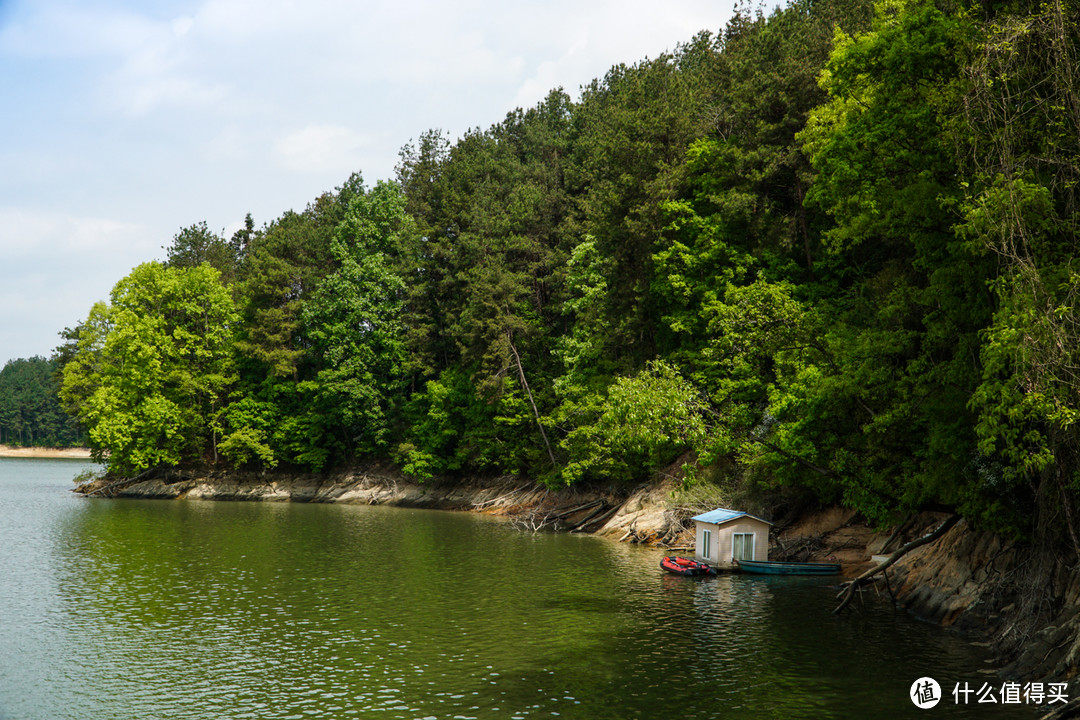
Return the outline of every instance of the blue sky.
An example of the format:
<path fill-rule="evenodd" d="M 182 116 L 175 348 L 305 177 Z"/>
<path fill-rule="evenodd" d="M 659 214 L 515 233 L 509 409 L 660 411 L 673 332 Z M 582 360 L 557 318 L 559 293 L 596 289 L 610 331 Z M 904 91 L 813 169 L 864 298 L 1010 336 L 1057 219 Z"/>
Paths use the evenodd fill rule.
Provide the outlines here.
<path fill-rule="evenodd" d="M 488 127 L 516 107 L 530 107 L 559 85 L 576 98 L 578 88 L 619 62 L 632 63 L 674 48 L 701 30 L 720 31 L 733 9 L 731 0 L 497 2 L 417 2 L 396 5 L 345 0 L 223 0 L 144 2 L 125 0 L 0 0 L 0 169 L 0 360 L 50 354 L 63 327 L 75 325 L 135 264 L 164 257 L 163 249 L 180 228 L 205 219 L 211 228 L 231 233 L 250 211 L 258 226 L 340 185 L 352 171 L 360 170 L 369 184 L 392 175 L 400 147 L 429 128 L 442 128 L 455 138 L 471 127 Z"/>

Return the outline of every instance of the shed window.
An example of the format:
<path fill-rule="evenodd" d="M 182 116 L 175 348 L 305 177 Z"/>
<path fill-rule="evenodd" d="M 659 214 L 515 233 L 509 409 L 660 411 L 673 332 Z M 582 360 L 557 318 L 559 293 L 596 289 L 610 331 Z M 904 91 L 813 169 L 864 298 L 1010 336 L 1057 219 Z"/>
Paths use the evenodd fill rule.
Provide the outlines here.
<path fill-rule="evenodd" d="M 754 533 L 733 533 L 733 540 L 732 555 L 734 560 L 743 560 L 754 561 Z"/>
<path fill-rule="evenodd" d="M 704 559 L 710 559 L 712 530 L 703 529 L 702 534 L 702 544 L 701 557 Z"/>

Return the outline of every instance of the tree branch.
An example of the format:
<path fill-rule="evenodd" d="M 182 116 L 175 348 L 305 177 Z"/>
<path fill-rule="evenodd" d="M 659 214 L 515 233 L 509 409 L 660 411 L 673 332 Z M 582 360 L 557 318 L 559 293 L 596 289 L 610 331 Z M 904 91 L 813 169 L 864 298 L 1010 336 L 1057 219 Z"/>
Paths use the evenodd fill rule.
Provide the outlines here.
<path fill-rule="evenodd" d="M 952 515 L 947 518 L 933 531 L 919 538 L 908 543 L 890 555 L 886 560 L 865 572 L 850 582 L 846 588 L 837 596 L 842 602 L 833 610 L 833 614 L 838 614 L 847 607 L 855 596 L 860 587 L 866 584 L 869 579 L 878 574 L 885 571 L 910 551 L 939 539 L 947 532 L 962 518 L 958 515 Z"/>

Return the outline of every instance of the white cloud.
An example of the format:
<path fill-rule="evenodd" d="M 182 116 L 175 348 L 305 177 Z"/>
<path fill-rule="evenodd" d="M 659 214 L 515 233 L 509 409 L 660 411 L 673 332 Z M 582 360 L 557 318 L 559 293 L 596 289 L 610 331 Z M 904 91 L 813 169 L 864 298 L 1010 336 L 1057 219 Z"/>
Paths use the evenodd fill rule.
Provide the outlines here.
<path fill-rule="evenodd" d="M 170 25 L 174 36 L 179 37 L 185 36 L 195 24 L 194 18 L 187 16 L 180 16 L 170 21 Z"/>
<path fill-rule="evenodd" d="M 24 58 L 65 58 L 123 54 L 128 50 L 141 44 L 146 36 L 154 33 L 154 23 L 135 13 L 120 11 L 105 12 L 88 7 L 54 4 L 41 7 L 10 20 L 0 31 L 0 51 Z"/>
<path fill-rule="evenodd" d="M 337 125 L 314 124 L 284 136 L 275 143 L 274 151 L 286 167 L 300 172 L 321 173 L 347 173 L 358 168 L 359 152 L 370 143 L 370 138 L 355 132 L 349 128 Z"/>
<path fill-rule="evenodd" d="M 191 78 L 156 72 L 145 66 L 134 65 L 117 74 L 109 86 L 109 98 L 126 114 L 132 116 L 146 115 L 158 109 L 181 108 L 203 108 L 212 107 L 225 101 L 229 96 L 228 88 L 222 85 L 205 84 Z"/>
<path fill-rule="evenodd" d="M 22 208 L 0 207 L 0 329 L 0 364 L 11 358 L 45 354 L 58 344 L 57 333 L 65 327 L 74 325 L 85 317 L 94 302 L 106 299 L 113 285 L 139 263 L 152 259 L 161 253 L 147 239 L 147 229 L 137 224 L 100 217 L 82 217 Z"/>
<path fill-rule="evenodd" d="M 554 60 L 547 60 L 538 64 L 533 74 L 520 85 L 513 99 L 513 106 L 527 108 L 535 105 L 546 97 L 551 90 L 561 86 L 574 98 L 578 86 L 570 84 L 576 81 L 579 86 L 582 82 L 579 78 L 587 77 L 587 72 L 582 65 L 587 65 L 588 59 L 585 54 L 587 39 L 583 36 L 560 57 Z"/>
<path fill-rule="evenodd" d="M 529 107 L 540 101 L 553 89 L 561 86 L 575 99 L 579 87 L 604 76 L 611 66 L 621 63 L 631 64 L 675 50 L 678 44 L 690 41 L 695 34 L 703 30 L 718 32 L 721 28 L 716 7 L 694 0 L 672 0 L 662 3 L 640 0 L 610 0 L 603 3 L 587 3 L 565 2 L 542 15 L 531 18 L 533 28 L 529 36 L 534 42 L 530 55 L 541 59 L 531 66 L 529 76 L 522 80 L 513 99 L 514 106 Z M 574 17 L 571 23 L 560 22 L 562 17 Z"/>
<path fill-rule="evenodd" d="M 46 59 L 74 61 L 82 71 L 91 72 L 100 110 L 118 109 L 127 115 L 142 115 L 161 107 L 178 106 L 204 107 L 222 101 L 226 94 L 224 86 L 210 75 L 202 75 L 193 64 L 193 46 L 199 40 L 193 30 L 196 22 L 189 15 L 160 20 L 132 10 L 54 4 L 13 20 L 0 30 L 0 53 L 30 60 Z"/>
<path fill-rule="evenodd" d="M 137 263 L 155 258 L 179 227 L 201 220 L 231 231 L 248 210 L 259 224 L 307 203 L 360 169 L 370 183 L 392 175 L 400 146 L 430 128 L 441 128 L 455 138 L 471 127 L 488 127 L 516 106 L 531 107 L 559 85 L 571 94 L 616 63 L 632 63 L 675 47 L 701 29 L 718 30 L 732 6 L 703 0 L 524 0 L 518 3 L 420 0 L 405 4 L 326 0 L 21 0 L 5 5 L 0 31 L 0 70 L 8 112 L 0 115 L 0 235 L 0 335 L 21 345 L 0 342 L 0 359 L 48 351 L 58 329 L 75 322 Z M 20 319 L 3 308 L 22 307 Z"/>
<path fill-rule="evenodd" d="M 6 283 L 0 292 L 0 365 L 10 359 L 40 355 L 47 356 L 61 343 L 58 333 L 66 327 L 71 327 L 85 319 L 94 301 L 107 299 L 108 287 L 98 287 L 96 278 L 78 277 L 63 283 L 57 283 L 54 274 L 44 267 L 40 272 L 26 274 Z"/>
<path fill-rule="evenodd" d="M 324 30 L 332 34 L 340 28 L 342 15 L 363 11 L 364 3 L 344 3 L 334 12 L 334 3 L 329 3 L 324 0 L 309 0 L 305 3 L 289 0 L 207 0 L 200 5 L 194 17 L 196 23 L 211 35 L 230 38 L 235 42 L 242 43 L 251 38 L 265 39 L 271 36 L 286 34 L 302 34 L 310 28 L 313 19 L 334 20 L 332 24 L 326 25 Z"/>
<path fill-rule="evenodd" d="M 129 44 L 119 56 L 119 63 L 107 76 L 102 88 L 104 102 L 119 108 L 128 115 L 145 115 L 160 109 L 205 109 L 224 103 L 231 94 L 229 83 L 201 70 L 194 60 L 203 52 L 193 18 L 181 17 L 165 22 L 148 24 L 140 42 Z"/>
<path fill-rule="evenodd" d="M 47 257 L 50 262 L 69 262 L 72 254 L 76 256 L 96 257 L 103 253 L 124 256 L 132 250 L 146 250 L 139 247 L 141 238 L 146 232 L 145 228 L 137 224 L 103 218 L 72 216 L 68 214 L 29 210 L 24 208 L 0 207 L 0 252 L 8 262 L 23 258 Z"/>

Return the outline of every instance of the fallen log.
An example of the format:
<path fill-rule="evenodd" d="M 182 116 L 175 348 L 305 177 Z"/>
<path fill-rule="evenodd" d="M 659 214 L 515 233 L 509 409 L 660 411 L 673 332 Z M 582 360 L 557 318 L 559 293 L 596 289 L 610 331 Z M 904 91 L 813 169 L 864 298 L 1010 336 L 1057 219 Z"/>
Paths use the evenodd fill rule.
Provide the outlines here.
<path fill-rule="evenodd" d="M 847 607 L 863 585 L 876 575 L 885 571 L 910 551 L 939 539 L 961 519 L 959 515 L 952 515 L 944 520 L 938 527 L 931 532 L 906 544 L 893 553 L 885 560 L 851 581 L 847 586 L 837 597 L 841 602 L 832 612 L 837 615 Z"/>
<path fill-rule="evenodd" d="M 916 518 L 916 514 L 909 514 L 907 518 L 901 523 L 895 527 L 894 531 L 891 535 L 881 547 L 879 552 L 883 553 L 887 552 L 892 543 L 899 538 L 901 538 L 904 531 Z"/>
<path fill-rule="evenodd" d="M 569 528 L 569 532 L 575 532 L 579 530 L 608 508 L 604 505 L 600 505 L 586 516 L 585 518 L 574 524 Z"/>
<path fill-rule="evenodd" d="M 571 532 L 585 532 L 591 526 L 595 526 L 606 521 L 619 510 L 620 505 L 616 505 L 609 508 L 603 507 L 600 508 L 572 529 Z"/>
<path fill-rule="evenodd" d="M 603 499 L 598 499 L 561 512 L 552 516 L 552 519 L 561 520 L 584 510 L 595 507 L 603 503 Z"/>

